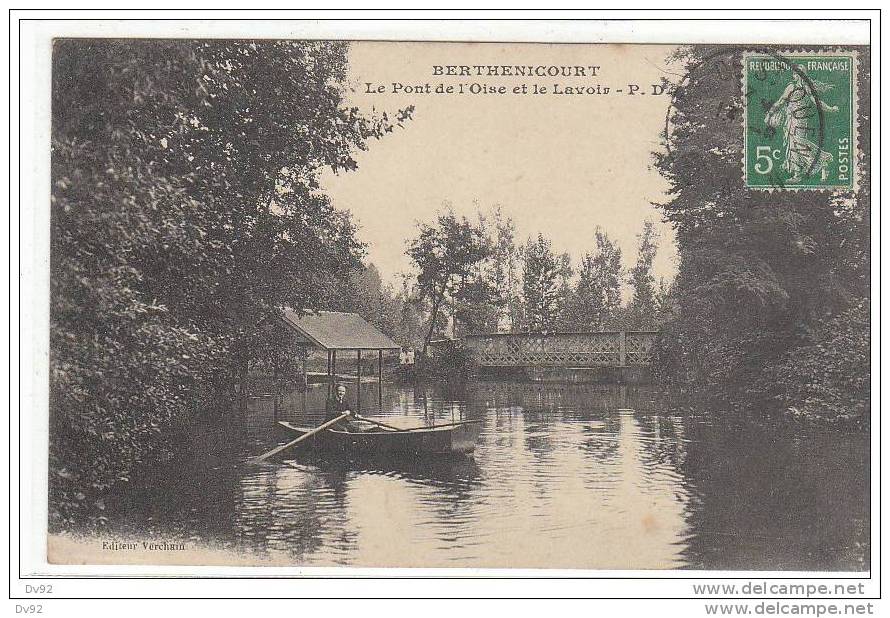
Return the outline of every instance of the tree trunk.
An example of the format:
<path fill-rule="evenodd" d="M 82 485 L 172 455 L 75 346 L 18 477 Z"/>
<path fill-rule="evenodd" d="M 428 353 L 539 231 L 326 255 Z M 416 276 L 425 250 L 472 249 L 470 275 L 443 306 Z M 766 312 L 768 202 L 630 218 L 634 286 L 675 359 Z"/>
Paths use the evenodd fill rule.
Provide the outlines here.
<path fill-rule="evenodd" d="M 422 352 L 424 359 L 427 355 L 428 348 L 434 331 L 438 313 L 441 303 L 444 298 L 444 294 L 437 299 L 434 303 L 433 308 L 431 313 L 430 324 L 426 337 L 425 336 Z"/>
<path fill-rule="evenodd" d="M 241 415 L 246 414 L 247 400 L 247 386 L 249 370 L 249 364 L 246 353 L 236 359 L 236 369 L 238 377 L 238 381 L 240 385 L 238 403 L 238 410 Z"/>

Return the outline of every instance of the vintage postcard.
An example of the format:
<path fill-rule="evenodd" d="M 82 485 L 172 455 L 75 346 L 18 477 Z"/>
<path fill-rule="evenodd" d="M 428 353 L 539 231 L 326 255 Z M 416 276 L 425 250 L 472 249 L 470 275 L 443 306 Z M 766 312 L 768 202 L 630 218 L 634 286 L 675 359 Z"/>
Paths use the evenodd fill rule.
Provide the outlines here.
<path fill-rule="evenodd" d="M 310 37 L 54 37 L 51 48 L 48 430 L 45 557 L 49 565 L 254 566 L 378 568 L 578 569 L 588 571 L 870 572 L 872 567 L 871 210 L 871 48 L 866 44 L 734 41 L 612 42 L 383 41 Z"/>

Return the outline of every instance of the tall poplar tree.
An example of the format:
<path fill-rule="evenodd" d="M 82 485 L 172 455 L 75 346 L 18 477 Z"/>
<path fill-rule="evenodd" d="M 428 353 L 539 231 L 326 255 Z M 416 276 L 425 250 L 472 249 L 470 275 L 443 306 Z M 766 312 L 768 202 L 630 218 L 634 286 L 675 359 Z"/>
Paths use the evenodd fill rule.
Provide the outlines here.
<path fill-rule="evenodd" d="M 652 221 L 646 220 L 643 224 L 643 229 L 637 237 L 638 241 L 637 261 L 630 271 L 629 283 L 633 289 L 633 295 L 628 310 L 628 316 L 632 327 L 640 329 L 649 329 L 654 328 L 656 315 L 658 311 L 656 299 L 655 279 L 653 273 L 653 263 L 657 250 L 657 236 Z"/>
<path fill-rule="evenodd" d="M 592 253 L 586 253 L 581 260 L 579 279 L 572 296 L 570 305 L 571 319 L 571 327 L 576 330 L 587 331 L 597 331 L 618 328 L 621 311 L 621 287 L 623 278 L 620 249 L 601 228 L 597 227 L 595 234 L 596 250 Z"/>
<path fill-rule="evenodd" d="M 530 238 L 524 247 L 523 294 L 525 312 L 526 328 L 532 332 L 553 331 L 556 327 L 561 308 L 561 275 L 564 271 L 564 261 L 553 253 L 550 240 L 539 233 L 536 239 Z"/>

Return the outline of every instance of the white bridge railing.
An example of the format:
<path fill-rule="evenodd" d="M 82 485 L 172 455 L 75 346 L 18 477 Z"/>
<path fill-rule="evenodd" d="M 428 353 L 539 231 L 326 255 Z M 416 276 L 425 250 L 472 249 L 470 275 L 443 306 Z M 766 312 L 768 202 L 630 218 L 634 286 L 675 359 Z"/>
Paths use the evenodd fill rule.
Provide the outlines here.
<path fill-rule="evenodd" d="M 658 333 L 654 331 L 609 331 L 584 333 L 498 333 L 466 335 L 463 341 L 481 366 L 498 367 L 569 367 L 573 368 L 600 367 L 646 366 L 650 364 L 654 344 Z"/>

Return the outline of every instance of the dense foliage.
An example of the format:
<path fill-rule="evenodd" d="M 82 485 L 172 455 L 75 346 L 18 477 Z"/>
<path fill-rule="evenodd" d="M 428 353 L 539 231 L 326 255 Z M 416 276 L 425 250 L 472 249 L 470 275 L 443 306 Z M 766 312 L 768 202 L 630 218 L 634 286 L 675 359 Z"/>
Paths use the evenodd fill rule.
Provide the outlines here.
<path fill-rule="evenodd" d="M 773 368 L 768 376 L 762 378 L 759 388 L 788 409 L 792 414 L 810 419 L 841 421 L 857 421 L 868 418 L 870 394 L 870 306 L 868 302 L 861 302 L 834 316 L 819 321 L 811 333 L 791 350 L 784 361 Z"/>
<path fill-rule="evenodd" d="M 317 191 L 319 169 L 350 170 L 357 166 L 351 154 L 394 127 L 387 117 L 368 119 L 342 102 L 347 50 L 344 44 L 311 42 L 59 40 L 53 54 L 52 144 L 50 501 L 52 525 L 79 519 L 83 513 L 103 509 L 103 496 L 114 483 L 127 480 L 138 466 L 168 456 L 174 428 L 213 406 L 259 352 L 283 343 L 260 325 L 281 304 L 304 309 L 357 267 L 361 251 L 351 220 Z M 411 112 L 399 114 L 397 125 Z"/>
<path fill-rule="evenodd" d="M 658 365 L 661 373 L 674 382 L 743 405 L 778 402 L 807 414 L 836 417 L 864 414 L 868 406 L 868 332 L 870 196 L 867 158 L 860 156 L 860 189 L 855 195 L 812 191 L 761 191 L 744 189 L 742 174 L 743 138 L 743 100 L 738 78 L 742 70 L 740 49 L 717 47 L 693 47 L 679 52 L 689 71 L 674 93 L 666 151 L 656 154 L 658 169 L 671 182 L 670 199 L 660 207 L 676 232 L 681 267 L 671 293 L 672 319 L 664 326 Z M 867 54 L 860 54 L 859 119 L 861 152 L 869 152 Z"/>

